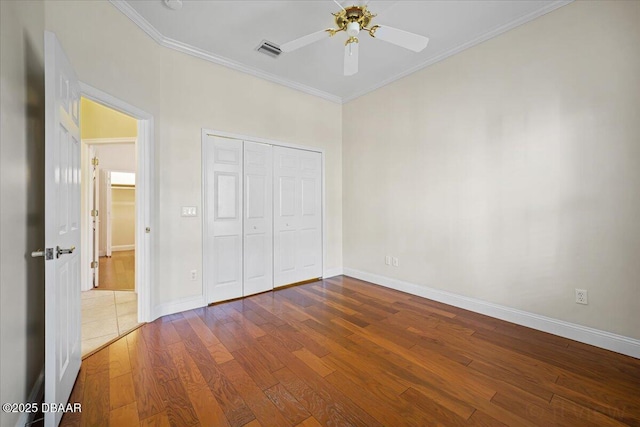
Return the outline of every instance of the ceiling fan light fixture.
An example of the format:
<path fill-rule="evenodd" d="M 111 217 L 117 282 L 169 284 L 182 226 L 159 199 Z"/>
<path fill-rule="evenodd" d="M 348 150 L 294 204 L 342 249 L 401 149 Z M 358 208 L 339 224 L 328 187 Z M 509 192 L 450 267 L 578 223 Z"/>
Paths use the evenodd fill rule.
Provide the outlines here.
<path fill-rule="evenodd" d="M 280 50 L 285 53 L 293 51 L 325 38 L 327 34 L 331 37 L 344 30 L 348 37 L 345 43 L 344 54 L 344 76 L 352 76 L 358 72 L 359 41 L 357 37 L 361 31 L 368 32 L 370 36 L 419 53 L 427 46 L 428 38 L 420 35 L 397 29 L 391 27 L 375 25 L 370 27 L 371 20 L 377 16 L 368 10 L 366 5 L 354 6 L 344 8 L 338 3 L 343 10 L 333 13 L 336 27 L 312 33 L 281 45 Z"/>
<path fill-rule="evenodd" d="M 346 32 L 350 37 L 354 37 L 358 35 L 360 31 L 360 24 L 357 22 L 351 22 L 347 24 L 346 28 Z"/>

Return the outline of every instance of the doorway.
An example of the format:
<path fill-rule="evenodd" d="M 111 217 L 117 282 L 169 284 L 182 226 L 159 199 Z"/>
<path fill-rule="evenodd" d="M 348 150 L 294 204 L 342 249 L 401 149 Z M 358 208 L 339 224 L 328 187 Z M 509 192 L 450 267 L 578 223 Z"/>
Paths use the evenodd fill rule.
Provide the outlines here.
<path fill-rule="evenodd" d="M 83 97 L 81 103 L 82 170 L 84 176 L 90 179 L 82 179 L 83 216 L 82 239 L 85 244 L 82 253 L 82 309 L 81 316 L 82 356 L 87 355 L 141 325 L 138 313 L 138 299 L 135 269 L 137 220 L 136 209 L 136 183 L 137 165 L 136 161 L 138 122 L 135 118 Z"/>

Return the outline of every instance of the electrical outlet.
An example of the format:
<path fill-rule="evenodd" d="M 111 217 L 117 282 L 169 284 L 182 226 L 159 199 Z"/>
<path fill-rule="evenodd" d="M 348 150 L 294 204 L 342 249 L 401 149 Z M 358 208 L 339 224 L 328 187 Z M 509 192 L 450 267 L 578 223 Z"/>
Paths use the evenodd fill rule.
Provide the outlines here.
<path fill-rule="evenodd" d="M 391 265 L 391 257 L 389 256 L 385 256 L 385 264 L 387 265 Z"/>
<path fill-rule="evenodd" d="M 581 304 L 587 305 L 588 303 L 588 294 L 587 290 L 581 289 L 575 289 L 575 297 L 576 303 Z"/>
<path fill-rule="evenodd" d="M 198 280 L 197 279 L 197 270 L 191 270 L 190 275 L 192 281 Z"/>
<path fill-rule="evenodd" d="M 398 258 L 394 257 L 392 259 L 392 264 L 394 267 L 398 267 L 399 263 Z"/>

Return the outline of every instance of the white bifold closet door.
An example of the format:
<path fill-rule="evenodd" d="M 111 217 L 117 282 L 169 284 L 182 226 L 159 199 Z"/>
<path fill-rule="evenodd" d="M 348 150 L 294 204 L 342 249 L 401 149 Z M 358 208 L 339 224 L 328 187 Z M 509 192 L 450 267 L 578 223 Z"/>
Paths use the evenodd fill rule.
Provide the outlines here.
<path fill-rule="evenodd" d="M 273 288 L 322 276 L 322 153 L 207 135 L 203 149 L 205 234 L 204 285 L 207 290 L 207 303 L 222 301 L 267 291 Z"/>
<path fill-rule="evenodd" d="M 243 294 L 246 296 L 273 289 L 273 199 L 272 195 L 273 161 L 272 155 L 273 147 L 270 145 L 244 141 L 244 244 L 243 259 L 244 281 Z"/>
<path fill-rule="evenodd" d="M 311 279 L 322 277 L 322 169 L 321 154 L 317 152 L 274 146 L 274 185 L 273 189 L 274 205 L 274 274 L 274 286 L 276 287 Z"/>
<path fill-rule="evenodd" d="M 207 227 L 205 242 L 209 259 L 205 259 L 207 275 L 207 287 L 210 293 L 208 303 L 243 297 L 243 199 L 242 195 L 243 185 L 243 145 L 241 141 L 217 137 L 209 137 L 208 141 L 210 145 L 204 150 L 206 170 L 206 182 L 205 203 Z"/>

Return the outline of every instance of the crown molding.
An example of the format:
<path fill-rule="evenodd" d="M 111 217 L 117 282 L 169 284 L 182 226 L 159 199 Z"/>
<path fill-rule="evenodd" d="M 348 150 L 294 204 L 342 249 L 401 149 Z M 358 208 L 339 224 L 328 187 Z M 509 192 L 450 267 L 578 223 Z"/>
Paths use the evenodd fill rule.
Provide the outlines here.
<path fill-rule="evenodd" d="M 443 60 L 462 51 L 488 40 L 568 4 L 575 0 L 557 0 L 542 8 L 486 32 L 469 41 L 454 47 L 444 52 L 439 55 L 354 94 L 346 97 L 342 97 L 287 79 L 263 71 L 240 63 L 225 57 L 219 56 L 182 42 L 164 36 L 125 0 L 108 0 L 112 4 L 160 45 L 202 59 L 269 81 L 340 104 L 344 104 Z"/>
<path fill-rule="evenodd" d="M 239 71 L 269 81 L 315 96 L 322 98 L 335 103 L 341 104 L 343 101 L 341 97 L 320 90 L 306 85 L 265 72 L 256 68 L 250 67 L 225 57 L 214 54 L 188 44 L 164 36 L 150 23 L 141 15 L 125 0 L 109 0 L 114 6 L 137 25 L 155 41 L 162 46 Z"/>
<path fill-rule="evenodd" d="M 568 4 L 575 0 L 557 0 L 543 8 L 530 13 L 486 32 L 469 41 L 454 47 L 444 52 L 439 55 L 385 80 L 347 97 L 342 98 L 342 104 L 346 103 L 376 90 L 391 83 L 423 69 L 474 46 L 497 36 Z"/>
<path fill-rule="evenodd" d="M 152 25 L 130 5 L 127 1 L 123 0 L 109 0 L 112 5 L 113 5 L 137 25 L 155 41 L 161 45 L 164 38 L 164 36 Z"/>

